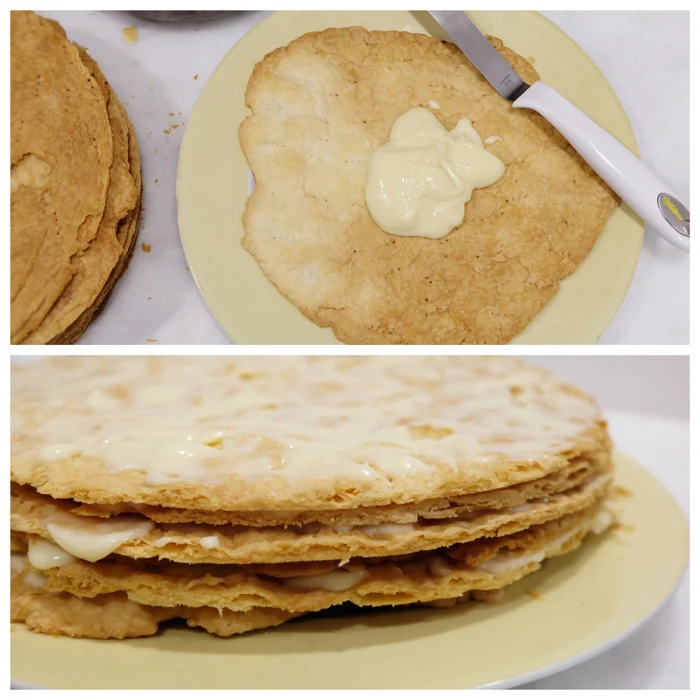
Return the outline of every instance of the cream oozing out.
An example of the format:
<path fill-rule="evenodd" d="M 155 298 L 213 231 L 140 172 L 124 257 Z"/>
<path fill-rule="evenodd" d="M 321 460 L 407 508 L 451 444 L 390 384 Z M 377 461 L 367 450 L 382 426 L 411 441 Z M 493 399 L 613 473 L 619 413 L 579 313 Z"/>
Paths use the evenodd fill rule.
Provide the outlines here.
<path fill-rule="evenodd" d="M 30 536 L 28 546 L 28 556 L 31 563 L 36 569 L 44 569 L 67 565 L 78 559 L 93 562 L 101 560 L 114 552 L 123 544 L 143 538 L 153 529 L 155 523 L 139 516 L 119 515 L 107 519 L 103 518 L 78 516 L 63 511 L 45 525 L 52 541 L 36 536 Z"/>
<path fill-rule="evenodd" d="M 30 537 L 28 544 L 28 559 L 30 563 L 35 569 L 44 570 L 68 565 L 74 562 L 76 558 L 58 545 L 45 539 L 37 537 Z"/>
<path fill-rule="evenodd" d="M 106 472 L 139 471 L 150 485 L 183 482 L 213 484 L 231 473 L 250 480 L 281 476 L 289 479 L 338 478 L 361 481 L 431 475 L 438 464 L 451 469 L 468 463 L 485 464 L 502 460 L 546 462 L 552 454 L 567 448 L 600 417 L 597 407 L 584 397 L 563 388 L 551 375 L 506 358 L 426 357 L 366 357 L 116 358 L 81 357 L 42 362 L 20 368 L 13 377 L 12 398 L 13 449 L 16 454 L 29 453 L 36 463 L 49 464 L 79 456 L 98 459 Z"/>
<path fill-rule="evenodd" d="M 153 528 L 153 523 L 149 520 L 137 517 L 121 516 L 107 519 L 93 518 L 88 519 L 75 516 L 77 522 L 69 523 L 48 523 L 47 529 L 55 543 L 74 556 L 92 562 L 102 559 L 115 551 L 123 544 L 131 540 L 142 538 Z"/>

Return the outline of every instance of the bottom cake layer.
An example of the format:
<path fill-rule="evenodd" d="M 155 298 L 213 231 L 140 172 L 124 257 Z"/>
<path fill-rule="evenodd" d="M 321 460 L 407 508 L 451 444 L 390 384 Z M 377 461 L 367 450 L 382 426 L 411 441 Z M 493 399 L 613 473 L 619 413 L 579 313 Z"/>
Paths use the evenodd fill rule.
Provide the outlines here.
<path fill-rule="evenodd" d="M 135 603 L 121 593 L 107 594 L 92 598 L 82 598 L 66 593 L 52 593 L 43 588 L 43 577 L 29 569 L 15 573 L 11 587 L 11 622 L 23 623 L 32 631 L 51 635 L 101 639 L 120 639 L 149 636 L 158 633 L 160 623 L 171 620 L 182 620 L 190 627 L 199 627 L 214 635 L 225 637 L 277 626 L 287 621 L 305 615 L 271 608 L 254 608 L 246 612 L 219 610 L 211 607 L 193 608 L 184 606 L 170 607 L 155 607 Z M 424 605 L 434 607 L 448 607 L 470 600 L 486 603 L 496 602 L 502 598 L 505 589 L 487 591 L 472 590 L 460 598 L 431 602 Z"/>

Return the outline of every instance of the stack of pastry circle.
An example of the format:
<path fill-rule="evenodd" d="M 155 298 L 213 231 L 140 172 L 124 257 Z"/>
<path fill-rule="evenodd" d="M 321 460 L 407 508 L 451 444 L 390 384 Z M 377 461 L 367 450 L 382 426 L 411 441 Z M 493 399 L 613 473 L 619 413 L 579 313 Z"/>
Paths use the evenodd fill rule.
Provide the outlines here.
<path fill-rule="evenodd" d="M 444 605 L 471 598 L 488 601 L 498 598 L 506 586 L 540 567 L 544 560 L 575 550 L 590 531 L 601 532 L 612 522 L 606 502 L 612 479 L 611 444 L 596 402 L 543 370 L 503 357 L 76 357 L 45 360 L 12 369 L 12 517 L 13 551 L 12 618 L 39 632 L 102 638 L 119 638 L 155 634 L 161 621 L 178 618 L 222 636 L 273 626 L 295 617 L 345 603 L 361 606 Z"/>
<path fill-rule="evenodd" d="M 70 42 L 59 24 L 30 12 L 11 12 L 11 342 L 31 344 L 74 343 L 102 307 L 119 277 L 125 271 L 136 241 L 141 201 L 141 167 L 136 135 L 122 104 L 100 69 L 83 48 Z"/>

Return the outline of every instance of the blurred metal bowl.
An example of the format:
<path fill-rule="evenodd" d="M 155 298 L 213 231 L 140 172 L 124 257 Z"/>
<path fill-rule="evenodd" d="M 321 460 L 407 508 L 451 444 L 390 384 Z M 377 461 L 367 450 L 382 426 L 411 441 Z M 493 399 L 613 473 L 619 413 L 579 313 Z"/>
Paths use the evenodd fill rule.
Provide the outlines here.
<path fill-rule="evenodd" d="M 154 21 L 167 22 L 197 22 L 208 21 L 218 19 L 236 11 L 128 11 L 133 15 L 146 19 Z"/>

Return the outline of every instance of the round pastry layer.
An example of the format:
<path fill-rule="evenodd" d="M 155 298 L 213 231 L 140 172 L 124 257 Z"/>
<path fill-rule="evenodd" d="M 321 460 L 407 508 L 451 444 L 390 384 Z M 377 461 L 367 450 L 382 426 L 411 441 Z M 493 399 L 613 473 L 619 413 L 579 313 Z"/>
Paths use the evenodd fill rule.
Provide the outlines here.
<path fill-rule="evenodd" d="M 429 520 L 454 518 L 478 511 L 517 507 L 533 500 L 545 498 L 553 494 L 576 487 L 594 476 L 613 469 L 613 462 L 609 453 L 601 453 L 596 462 L 584 457 L 574 458 L 567 466 L 541 478 L 494 490 L 448 498 L 436 498 L 413 503 L 345 509 L 298 511 L 209 511 L 194 509 L 181 509 L 130 503 L 105 504 L 83 503 L 73 500 L 53 500 L 73 514 L 106 518 L 120 514 L 140 514 L 157 523 L 191 523 L 217 525 L 238 525 L 255 527 L 298 526 L 321 524 L 332 526 L 368 526 L 389 523 L 413 523 L 421 519 Z M 26 488 L 13 484 L 13 489 Z"/>
<path fill-rule="evenodd" d="M 501 357 L 98 357 L 58 358 L 13 369 L 11 479 L 50 496 L 100 504 L 129 503 L 207 511 L 334 511 L 447 499 L 505 488 L 547 476 L 582 458 L 593 463 L 605 461 L 611 449 L 604 421 L 594 401 L 543 370 Z"/>
<path fill-rule="evenodd" d="M 297 613 L 313 611 L 348 602 L 363 606 L 390 605 L 435 601 L 459 597 L 472 590 L 488 590 L 500 588 L 539 568 L 543 560 L 576 549 L 591 529 L 604 530 L 612 521 L 600 500 L 588 508 L 508 536 L 480 540 L 426 553 L 389 558 L 352 560 L 344 567 L 335 562 L 310 562 L 290 564 L 264 564 L 241 567 L 218 565 L 191 565 L 151 561 L 143 563 L 122 557 L 94 564 L 79 560 L 42 571 L 47 590 L 88 597 L 121 592 L 137 603 L 154 606 L 214 607 L 244 612 L 253 608 L 270 607 Z"/>
<path fill-rule="evenodd" d="M 79 49 L 69 41 L 59 24 L 31 12 L 11 12 L 11 341 L 18 344 L 37 329 L 75 275 L 74 259 L 92 244 L 104 215 L 113 157 L 113 138 L 104 97 L 97 82 L 81 59 Z"/>
<path fill-rule="evenodd" d="M 106 104 L 113 144 L 113 158 L 109 173 L 109 181 L 104 212 L 95 236 L 89 246 L 72 260 L 75 274 L 38 327 L 22 341 L 26 344 L 49 344 L 75 342 L 94 315 L 94 311 L 108 295 L 123 270 L 135 237 L 141 193 L 140 161 L 135 133 L 127 114 L 118 97 L 97 65 L 83 48 L 79 48 L 80 59 L 100 88 Z"/>

